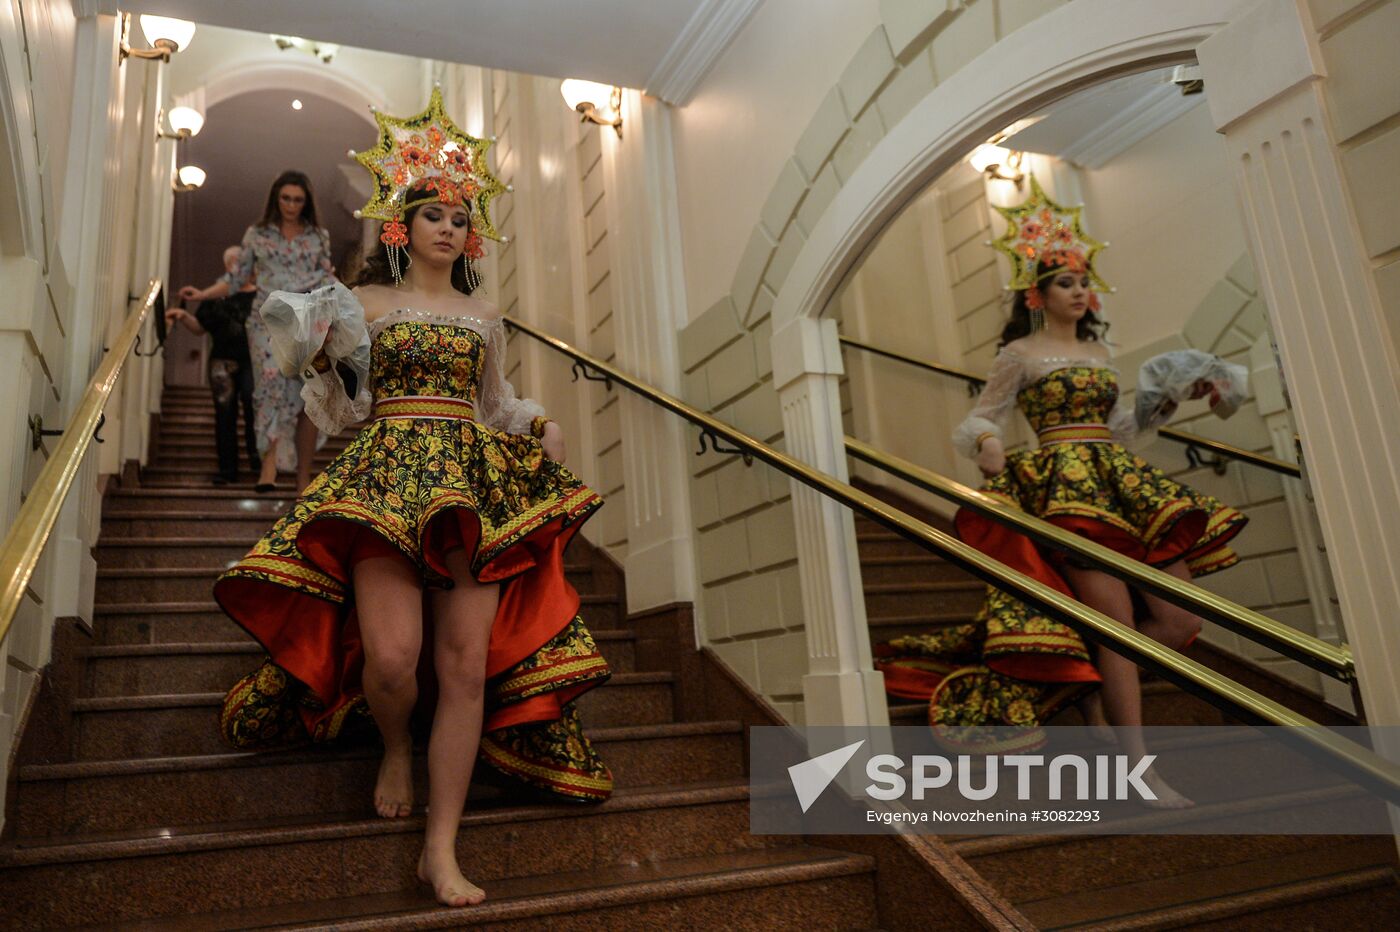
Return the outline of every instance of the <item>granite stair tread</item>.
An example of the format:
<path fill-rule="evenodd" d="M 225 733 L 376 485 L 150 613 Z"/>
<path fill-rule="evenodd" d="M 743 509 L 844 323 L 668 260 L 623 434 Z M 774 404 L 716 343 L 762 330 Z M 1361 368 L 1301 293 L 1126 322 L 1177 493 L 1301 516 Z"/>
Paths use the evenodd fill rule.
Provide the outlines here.
<path fill-rule="evenodd" d="M 300 820 L 282 818 L 184 826 L 166 826 L 119 831 L 14 840 L 0 845 L 0 870 L 47 864 L 108 860 L 271 845 L 323 839 L 422 833 L 425 822 L 421 811 L 404 819 L 361 817 L 339 819 L 316 816 Z M 464 828 L 481 825 L 584 818 L 598 814 L 652 810 L 732 802 L 748 802 L 749 792 L 746 778 L 675 786 L 619 789 L 607 801 L 584 805 L 541 804 L 478 806 L 468 809 L 461 820 Z"/>
<path fill-rule="evenodd" d="M 425 885 L 414 890 L 184 916 L 178 919 L 108 927 L 117 932 L 132 930 L 207 932 L 236 929 L 280 928 L 304 930 L 370 930 L 460 928 L 463 923 L 564 919 L 568 914 L 648 903 L 672 904 L 677 900 L 784 885 L 821 882 L 873 872 L 874 862 L 868 857 L 807 845 L 785 847 L 502 879 L 489 883 L 487 902 L 460 910 L 437 905 Z M 794 921 L 787 927 L 802 928 Z"/>
<path fill-rule="evenodd" d="M 1271 905 L 1273 897 L 1305 891 L 1310 899 L 1334 884 L 1353 889 L 1358 881 L 1376 887 L 1395 883 L 1393 840 L 1386 836 L 1374 836 L 1277 856 L 1194 870 L 1174 870 L 1171 862 L 1159 863 L 1159 870 L 1149 879 L 1016 903 L 1017 907 L 1041 929 L 1171 928 L 1182 920 L 1193 923 L 1210 917 L 1211 908 L 1221 909 L 1226 905 L 1215 902 L 1230 899 L 1231 912 L 1242 904 L 1237 899 L 1246 896 L 1254 908 Z"/>

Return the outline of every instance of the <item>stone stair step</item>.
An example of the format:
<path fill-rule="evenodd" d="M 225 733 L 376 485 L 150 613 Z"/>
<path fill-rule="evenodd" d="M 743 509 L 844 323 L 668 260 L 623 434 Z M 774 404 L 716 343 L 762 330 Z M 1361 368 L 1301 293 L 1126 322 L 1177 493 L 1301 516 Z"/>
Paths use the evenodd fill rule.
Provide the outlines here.
<path fill-rule="evenodd" d="M 88 660 L 84 680 L 86 697 L 108 697 L 212 691 L 226 688 L 258 664 L 266 653 L 261 646 L 246 635 L 238 639 L 222 642 L 195 642 L 152 644 L 109 644 L 81 649 L 77 655 Z M 602 630 L 591 633 L 614 671 L 620 673 L 634 671 L 635 635 L 628 630 Z"/>
<path fill-rule="evenodd" d="M 965 571 L 937 556 L 922 554 L 861 557 L 861 570 L 862 580 L 865 585 L 950 581 L 964 581 L 970 578 Z"/>
<path fill-rule="evenodd" d="M 941 556 L 914 543 L 896 533 L 881 529 L 857 533 L 856 537 L 859 556 L 863 566 L 867 559 L 907 556 L 924 556 L 934 559 L 943 560 Z"/>
<path fill-rule="evenodd" d="M 1142 712 L 1144 725 L 1180 726 L 1201 725 L 1220 725 L 1226 721 L 1219 709 L 1163 680 L 1145 680 L 1142 685 Z M 927 702 L 916 702 L 890 697 L 889 712 L 891 725 L 921 725 L 927 723 Z M 1072 704 L 1046 723 L 1057 726 L 1083 726 L 1084 719 Z"/>
<path fill-rule="evenodd" d="M 311 748 L 276 752 L 238 752 L 157 758 L 136 758 L 27 766 L 20 769 L 17 836 L 22 839 L 178 825 L 230 822 L 245 818 L 253 806 L 263 819 L 350 818 L 373 816 L 371 797 L 380 754 L 377 745 Z M 589 729 L 587 734 L 611 769 L 619 788 L 739 780 L 744 774 L 743 727 L 736 721 L 714 721 Z M 421 750 L 415 762 L 416 799 L 426 800 L 426 761 Z M 476 795 L 500 796 L 498 789 L 477 787 Z"/>
<path fill-rule="evenodd" d="M 296 923 L 301 930 L 408 930 L 461 927 L 463 921 L 497 930 L 659 928 L 733 928 L 738 913 L 762 922 L 764 930 L 802 932 L 814 928 L 871 928 L 875 922 L 873 862 L 864 856 L 806 845 L 799 845 L 499 880 L 490 885 L 487 902 L 464 911 L 436 905 L 426 889 L 182 917 L 173 921 L 114 927 L 117 932 L 133 927 L 156 932 L 173 929 L 206 932 Z"/>
<path fill-rule="evenodd" d="M 108 927 L 115 922 L 189 915 L 192 903 L 209 912 L 415 889 L 414 868 L 422 844 L 423 818 L 415 818 L 295 822 L 277 818 L 227 826 L 168 827 L 95 836 L 37 840 L 0 847 L 0 926 L 29 928 L 88 924 Z M 735 782 L 714 785 L 622 791 L 598 806 L 557 804 L 468 809 L 458 839 L 458 855 L 473 879 L 484 884 L 500 879 L 794 845 L 797 836 L 754 836 L 749 833 L 747 784 Z M 259 800 L 250 800 L 248 815 L 258 815 Z"/>
<path fill-rule="evenodd" d="M 189 511 L 250 513 L 254 512 L 267 514 L 269 523 L 291 506 L 295 499 L 288 488 L 266 493 L 259 493 L 233 485 L 222 487 L 211 487 L 206 483 L 204 487 L 189 487 L 149 486 L 131 489 L 117 489 L 108 493 L 104 518 L 112 513 Z"/>
<path fill-rule="evenodd" d="M 281 497 L 267 500 L 281 502 L 283 506 L 275 511 L 261 509 L 253 510 L 194 508 L 147 509 L 111 508 L 104 511 L 102 522 L 102 535 L 117 537 L 153 537 L 158 538 L 194 536 L 229 537 L 253 533 L 261 536 L 291 503 L 284 490 Z"/>
<path fill-rule="evenodd" d="M 1349 896 L 1346 915 L 1335 912 L 1338 904 L 1333 903 L 1326 928 L 1373 928 L 1368 924 L 1400 905 L 1400 888 L 1396 884 L 1394 842 L 1387 836 L 1364 837 L 1328 836 L 1339 843 L 1283 853 L 1248 856 L 1232 863 L 1211 864 L 1205 849 L 1250 849 L 1262 836 L 1197 836 L 1191 856 L 1176 860 L 1158 858 L 1143 879 L 1112 883 L 1122 876 L 1115 870 L 1108 884 L 1093 880 L 1066 894 L 1013 902 L 1037 927 L 1061 929 L 1129 929 L 1204 928 L 1207 921 L 1238 918 L 1324 897 Z M 1230 923 L 1227 928 L 1302 928 L 1291 909 L 1283 925 Z M 1076 859 L 1091 871 L 1084 878 L 1103 877 L 1102 864 Z M 1162 842 L 1160 835 L 1143 840 Z"/>
<path fill-rule="evenodd" d="M 113 603 L 97 606 L 95 627 L 103 643 L 108 645 L 246 641 L 253 642 L 240 627 L 225 615 L 214 601 L 154 604 L 144 603 Z"/>
<path fill-rule="evenodd" d="M 980 608 L 985 595 L 985 585 L 979 581 L 970 577 L 964 580 L 905 583 L 867 583 L 863 586 L 867 616 L 873 618 L 929 613 L 974 612 Z"/>
<path fill-rule="evenodd" d="M 868 625 L 871 643 L 876 644 L 899 637 L 931 633 L 942 628 L 971 623 L 975 617 L 975 613 L 964 611 L 931 612 L 868 618 Z"/>
<path fill-rule="evenodd" d="M 215 754 L 225 750 L 218 733 L 217 716 L 225 694 L 219 691 L 133 696 L 76 698 L 72 706 L 76 728 L 75 757 L 82 761 Z M 627 725 L 665 724 L 674 720 L 673 696 L 674 674 L 667 672 L 615 673 L 611 679 L 576 700 L 585 725 L 594 728 Z M 246 672 L 255 668 L 258 660 L 250 656 Z"/>

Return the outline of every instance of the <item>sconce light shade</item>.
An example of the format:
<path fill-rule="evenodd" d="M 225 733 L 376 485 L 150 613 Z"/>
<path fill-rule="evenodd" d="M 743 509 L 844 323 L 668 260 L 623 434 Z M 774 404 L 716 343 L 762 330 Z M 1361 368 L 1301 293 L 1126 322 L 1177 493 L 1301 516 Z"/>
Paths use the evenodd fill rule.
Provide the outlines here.
<path fill-rule="evenodd" d="M 561 93 L 570 109 L 581 111 L 590 107 L 599 111 L 606 111 L 612 94 L 612 87 L 601 83 L 575 79 L 567 79 L 561 83 Z"/>
<path fill-rule="evenodd" d="M 176 190 L 189 191 L 201 187 L 207 178 L 206 172 L 197 166 L 188 165 L 178 168 L 177 175 Z"/>
<path fill-rule="evenodd" d="M 976 147 L 967 160 L 973 169 L 980 173 L 993 166 L 1007 166 L 1011 157 L 1011 151 L 1003 147 L 989 144 L 984 144 Z"/>
<path fill-rule="evenodd" d="M 147 14 L 140 14 L 139 21 L 142 32 L 148 43 L 154 48 L 168 47 L 171 52 L 187 48 L 196 30 L 195 23 L 174 18 Z"/>
<path fill-rule="evenodd" d="M 191 107 L 181 106 L 172 109 L 168 115 L 169 124 L 178 137 L 185 138 L 197 135 L 203 127 L 205 121 L 203 115 Z"/>

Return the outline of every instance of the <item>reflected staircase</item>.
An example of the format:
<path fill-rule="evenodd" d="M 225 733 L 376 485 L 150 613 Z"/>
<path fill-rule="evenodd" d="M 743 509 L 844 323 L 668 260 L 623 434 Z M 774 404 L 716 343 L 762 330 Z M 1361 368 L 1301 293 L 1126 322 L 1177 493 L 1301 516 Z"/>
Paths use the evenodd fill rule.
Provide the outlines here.
<path fill-rule="evenodd" d="M 1179 928 L 1237 930 L 1389 928 L 1400 907 L 1395 839 L 1389 836 L 1206 836 L 1202 835 L 1006 836 L 943 836 L 953 850 L 1038 929 L 1146 930 Z M 970 622 L 982 603 L 984 587 L 974 576 L 859 515 L 855 523 L 872 645 L 895 637 Z M 1227 722 L 1217 708 L 1164 680 L 1148 676 L 1143 681 L 1143 717 L 1146 725 L 1215 725 Z M 856 482 L 861 488 L 951 534 L 951 522 L 875 485 Z M 927 723 L 927 704 L 890 697 L 891 725 L 922 726 Z M 1300 691 L 1275 688 L 1271 698 L 1316 716 L 1318 703 Z M 1071 706 L 1049 723 L 1055 725 L 1083 725 L 1079 712 Z M 1219 661 L 1202 647 L 1186 653 L 1209 666 Z M 1345 724 L 1338 713 L 1331 724 Z"/>

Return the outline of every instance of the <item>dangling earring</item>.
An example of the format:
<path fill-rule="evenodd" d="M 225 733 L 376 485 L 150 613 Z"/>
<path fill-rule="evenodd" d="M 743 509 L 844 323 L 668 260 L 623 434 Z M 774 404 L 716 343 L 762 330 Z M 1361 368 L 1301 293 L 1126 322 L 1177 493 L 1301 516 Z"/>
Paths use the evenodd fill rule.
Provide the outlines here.
<path fill-rule="evenodd" d="M 1045 325 L 1044 310 L 1044 297 L 1038 286 L 1033 285 L 1026 290 L 1026 300 L 1031 334 L 1043 329 Z"/>
<path fill-rule="evenodd" d="M 379 238 L 386 248 L 385 252 L 390 271 L 396 287 L 401 286 L 403 279 L 403 270 L 413 262 L 406 248 L 408 242 L 407 227 L 401 222 L 397 220 L 384 222 L 382 232 Z M 408 260 L 407 265 L 401 264 L 399 254 L 401 249 Z"/>
<path fill-rule="evenodd" d="M 475 292 L 481 283 L 481 278 L 475 267 L 465 252 L 462 257 L 466 287 L 469 294 Z"/>

